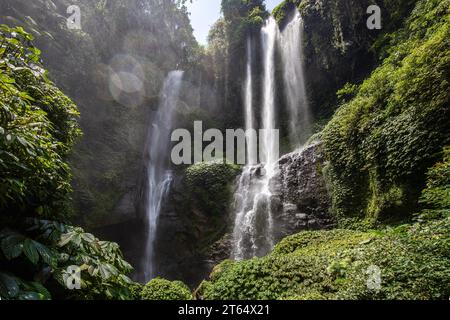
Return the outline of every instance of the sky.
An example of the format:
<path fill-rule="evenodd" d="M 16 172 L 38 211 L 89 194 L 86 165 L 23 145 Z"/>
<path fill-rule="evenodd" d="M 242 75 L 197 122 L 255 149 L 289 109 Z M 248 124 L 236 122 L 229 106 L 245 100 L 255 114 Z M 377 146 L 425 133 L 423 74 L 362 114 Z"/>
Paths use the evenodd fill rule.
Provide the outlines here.
<path fill-rule="evenodd" d="M 190 18 L 194 30 L 194 34 L 199 43 L 203 44 L 207 44 L 207 39 L 208 33 L 210 28 L 221 15 L 220 10 L 220 6 L 221 0 L 193 0 L 192 5 L 188 0 L 187 4 L 188 10 L 191 14 Z M 266 8 L 270 11 L 280 3 L 283 1 L 281 0 L 266 0 Z"/>

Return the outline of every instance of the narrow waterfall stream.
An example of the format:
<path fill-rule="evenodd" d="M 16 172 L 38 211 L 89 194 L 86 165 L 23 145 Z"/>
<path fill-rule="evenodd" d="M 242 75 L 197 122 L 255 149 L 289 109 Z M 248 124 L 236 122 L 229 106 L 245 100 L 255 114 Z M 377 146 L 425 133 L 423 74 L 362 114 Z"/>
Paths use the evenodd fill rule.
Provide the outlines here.
<path fill-rule="evenodd" d="M 253 107 L 253 80 L 252 76 L 253 68 L 252 69 L 253 61 L 253 57 L 252 42 L 250 38 L 247 41 L 247 64 L 246 69 L 245 92 L 245 129 L 255 129 L 255 117 Z M 251 135 L 248 138 L 247 159 L 247 164 L 251 165 L 255 165 L 258 160 L 257 147 L 257 141 L 255 136 Z"/>
<path fill-rule="evenodd" d="M 158 111 L 149 130 L 146 153 L 147 165 L 146 169 L 147 179 L 147 192 L 145 201 L 146 227 L 146 237 L 145 250 L 143 262 L 143 281 L 147 282 L 155 276 L 154 263 L 154 245 L 161 205 L 170 189 L 172 178 L 172 174 L 169 169 L 170 135 L 173 125 L 173 120 L 175 108 L 177 103 L 184 71 L 171 71 L 166 78 L 160 97 L 160 103 Z"/>
<path fill-rule="evenodd" d="M 306 91 L 304 72 L 303 49 L 303 32 L 304 28 L 302 18 L 299 12 L 295 10 L 295 13 L 290 21 L 281 34 L 280 41 L 280 46 L 283 65 L 283 72 L 285 92 L 289 113 L 289 124 L 290 142 L 293 147 L 298 147 L 305 143 L 311 132 L 312 128 L 310 111 Z"/>

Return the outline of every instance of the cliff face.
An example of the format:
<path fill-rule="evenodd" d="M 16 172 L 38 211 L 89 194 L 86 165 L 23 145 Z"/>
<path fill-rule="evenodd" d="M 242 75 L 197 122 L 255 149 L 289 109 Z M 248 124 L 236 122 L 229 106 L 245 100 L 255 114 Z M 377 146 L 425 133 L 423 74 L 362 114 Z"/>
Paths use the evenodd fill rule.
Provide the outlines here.
<path fill-rule="evenodd" d="M 272 13 L 278 20 L 282 29 L 295 9 L 300 11 L 304 21 L 304 38 L 305 70 L 308 96 L 316 120 L 330 119 L 338 104 L 336 92 L 348 82 L 357 83 L 363 80 L 379 62 L 382 55 L 381 48 L 388 43 L 388 34 L 394 31 L 402 25 L 404 17 L 408 15 L 417 0 L 404 0 L 394 1 L 384 0 L 375 2 L 370 0 L 285 0 Z M 374 4 L 378 5 L 381 10 L 382 28 L 371 30 L 367 28 L 366 22 L 370 15 L 366 13 L 368 7 Z"/>
<path fill-rule="evenodd" d="M 325 159 L 321 149 L 322 147 L 321 143 L 317 143 L 306 147 L 301 150 L 293 152 L 282 157 L 279 161 L 279 172 L 272 182 L 272 190 L 274 194 L 276 208 L 274 208 L 276 224 L 278 228 L 278 240 L 301 230 L 322 229 L 331 227 L 333 223 L 330 212 L 331 199 L 326 184 L 323 171 L 325 164 Z"/>

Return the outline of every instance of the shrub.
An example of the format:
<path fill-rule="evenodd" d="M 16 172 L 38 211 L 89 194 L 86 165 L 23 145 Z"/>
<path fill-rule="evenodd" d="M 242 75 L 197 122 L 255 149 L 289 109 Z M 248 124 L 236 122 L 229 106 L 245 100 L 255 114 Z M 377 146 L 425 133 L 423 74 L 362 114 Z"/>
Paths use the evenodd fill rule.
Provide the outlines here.
<path fill-rule="evenodd" d="M 144 287 L 142 291 L 141 296 L 143 300 L 192 300 L 193 298 L 191 293 L 188 287 L 183 283 L 179 281 L 170 281 L 160 278 L 156 278 L 147 283 Z"/>
<path fill-rule="evenodd" d="M 450 292 L 450 264 L 448 246 L 450 239 L 450 218 L 423 223 L 418 223 L 382 231 L 363 232 L 343 230 L 304 232 L 287 238 L 280 242 L 272 253 L 265 257 L 227 264 L 220 272 L 216 272 L 209 282 L 203 282 L 200 292 L 205 299 L 333 299 L 447 299 Z M 376 284 L 379 279 L 379 286 L 369 286 L 370 282 Z M 380 270 L 380 276 L 378 280 L 376 270 Z"/>
<path fill-rule="evenodd" d="M 144 288 L 144 284 L 143 286 L 142 284 L 133 282 L 133 283 L 130 284 L 128 288 L 130 292 L 130 294 L 133 300 L 141 300 L 143 288 Z"/>
<path fill-rule="evenodd" d="M 240 167 L 236 165 L 219 162 L 212 162 L 208 163 L 200 163 L 192 165 L 186 169 L 186 183 L 192 195 L 189 199 L 195 199 L 196 203 L 201 206 L 204 211 L 217 216 L 226 214 L 227 206 L 232 193 L 231 185 L 240 171 Z"/>
<path fill-rule="evenodd" d="M 20 28 L 11 29 L 3 25 L 0 28 L 0 89 L 0 211 L 4 217 L 7 212 L 15 212 L 17 219 L 20 214 L 34 214 L 43 217 L 64 217 L 68 212 L 71 188 L 70 182 L 71 176 L 69 167 L 65 159 L 80 132 L 77 122 L 78 112 L 74 103 L 49 81 L 46 74 L 40 63 L 40 51 L 31 44 L 33 37 Z"/>

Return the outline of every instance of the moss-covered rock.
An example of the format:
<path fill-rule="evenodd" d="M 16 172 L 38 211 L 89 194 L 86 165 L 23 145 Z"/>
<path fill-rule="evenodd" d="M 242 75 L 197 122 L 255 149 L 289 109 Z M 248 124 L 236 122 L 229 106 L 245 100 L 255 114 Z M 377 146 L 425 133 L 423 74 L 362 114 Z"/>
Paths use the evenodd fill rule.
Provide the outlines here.
<path fill-rule="evenodd" d="M 450 192 L 450 174 L 449 170 L 450 152 L 447 147 L 444 152 L 444 159 L 429 170 L 427 187 L 422 194 L 422 203 L 426 208 L 418 216 L 417 223 L 379 230 L 359 231 L 339 229 L 328 231 L 307 231 L 288 237 L 281 241 L 267 257 L 238 262 L 227 260 L 215 267 L 208 281 L 204 281 L 196 291 L 198 296 L 207 299 L 278 299 L 289 300 L 358 299 L 447 299 L 450 294 L 450 253 L 449 249 L 450 233 Z"/>
<path fill-rule="evenodd" d="M 341 107 L 322 133 L 325 153 L 329 163 L 328 172 L 331 183 L 333 200 L 333 212 L 343 224 L 351 216 L 365 219 L 371 223 L 381 220 L 403 219 L 409 216 L 417 206 L 417 201 L 425 182 L 425 172 L 440 156 L 442 148 L 450 142 L 449 101 L 450 44 L 448 40 L 450 34 L 449 11 L 449 1 L 423 0 L 417 2 L 417 6 L 406 23 L 405 28 L 391 35 L 392 42 L 386 59 L 358 89 L 355 97 Z"/>
<path fill-rule="evenodd" d="M 286 236 L 296 233 L 302 230 L 313 230 L 329 228 L 333 226 L 334 222 L 329 212 L 331 204 L 329 192 L 328 193 L 325 177 L 323 171 L 325 159 L 320 141 L 306 147 L 283 156 L 278 162 L 279 166 L 279 170 L 272 180 L 272 185 L 273 213 L 274 222 L 277 232 L 276 239 L 280 240 Z"/>
<path fill-rule="evenodd" d="M 200 163 L 192 165 L 186 169 L 186 184 L 190 191 L 193 200 L 206 212 L 212 215 L 220 215 L 226 213 L 227 201 L 225 201 L 231 197 L 232 190 L 231 186 L 234 179 L 240 172 L 240 167 L 236 165 L 220 162 L 212 162 L 208 163 Z"/>
<path fill-rule="evenodd" d="M 207 299 L 276 299 L 309 300 L 340 299 L 448 299 L 450 292 L 450 191 L 449 171 L 450 157 L 450 149 L 445 147 L 443 160 L 429 169 L 427 187 L 422 193 L 421 201 L 425 209 L 416 215 L 416 222 L 377 230 L 360 231 L 340 229 L 328 231 L 306 231 L 283 239 L 268 256 L 240 262 L 226 260 L 214 268 L 208 281 L 203 281 L 195 293 L 200 297 Z"/>
<path fill-rule="evenodd" d="M 156 278 L 147 283 L 142 290 L 141 295 L 142 300 L 192 300 L 193 297 L 188 287 L 183 283 L 179 281 L 170 281 L 160 278 Z"/>

